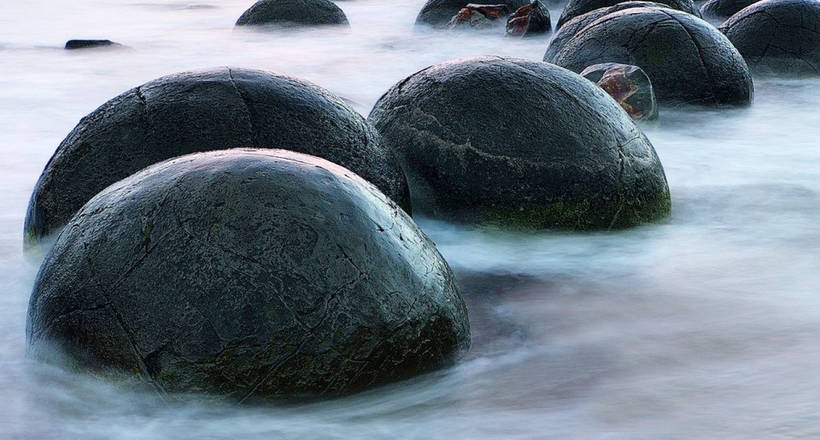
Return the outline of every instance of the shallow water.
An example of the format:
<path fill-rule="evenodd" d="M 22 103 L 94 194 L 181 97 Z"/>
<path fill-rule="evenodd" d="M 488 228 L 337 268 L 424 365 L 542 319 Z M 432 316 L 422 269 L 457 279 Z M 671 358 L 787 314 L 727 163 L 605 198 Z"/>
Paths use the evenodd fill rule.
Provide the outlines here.
<path fill-rule="evenodd" d="M 352 24 L 351 31 L 319 30 L 284 33 L 233 32 L 232 24 L 251 1 L 38 1 L 0 2 L 0 277 L 0 438 L 53 439 L 458 438 L 795 438 L 820 436 L 820 340 L 820 111 L 820 80 L 757 80 L 755 106 L 745 110 L 662 110 L 660 122 L 644 127 L 665 166 L 673 197 L 673 216 L 661 223 L 620 232 L 589 234 L 518 234 L 465 228 L 428 220 L 419 221 L 458 273 L 470 306 L 474 338 L 472 354 L 455 368 L 344 399 L 285 407 L 237 407 L 194 402 L 169 406 L 152 396 L 128 394 L 114 387 L 24 360 L 24 326 L 27 302 L 37 265 L 22 254 L 22 222 L 30 192 L 47 159 L 78 119 L 125 89 L 167 73 L 219 65 L 265 68 L 308 79 L 345 98 L 364 115 L 388 87 L 419 68 L 457 56 L 500 54 L 541 59 L 547 42 L 510 40 L 497 36 L 418 34 L 411 27 L 422 0 L 340 1 Z M 63 43 L 70 38 L 108 38 L 133 47 L 129 50 L 62 51 Z"/>

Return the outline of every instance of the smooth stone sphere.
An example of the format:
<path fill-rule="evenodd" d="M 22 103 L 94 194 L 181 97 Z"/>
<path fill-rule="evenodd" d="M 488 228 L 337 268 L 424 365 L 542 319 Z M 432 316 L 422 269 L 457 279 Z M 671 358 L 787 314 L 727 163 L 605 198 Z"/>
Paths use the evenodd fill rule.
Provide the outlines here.
<path fill-rule="evenodd" d="M 276 396 L 343 394 L 409 377 L 448 364 L 471 344 L 467 311 L 449 266 L 408 215 L 370 184 L 348 170 L 325 160 L 289 151 L 236 149 L 188 155 L 156 164 L 105 189 L 86 204 L 61 233 L 38 273 L 30 303 L 27 330 L 30 355 L 49 362 L 65 362 L 73 369 L 109 375 L 126 383 L 150 384 L 162 393 L 206 393 L 238 400 Z"/>
<path fill-rule="evenodd" d="M 586 26 L 571 38 L 548 60 L 578 73 L 590 65 L 609 62 L 636 65 L 645 71 L 651 80 L 659 103 L 669 103 L 708 106 L 748 106 L 753 98 L 752 77 L 744 60 L 728 39 L 710 24 L 688 13 L 666 8 L 631 8 L 603 16 Z"/>
<path fill-rule="evenodd" d="M 261 25 L 281 25 L 288 26 L 301 25 L 305 26 L 316 25 L 350 25 L 343 11 L 330 0 L 260 0 L 243 13 L 236 22 L 236 26 Z"/>
<path fill-rule="evenodd" d="M 761 0 L 709 0 L 700 7 L 700 11 L 703 18 L 712 19 L 720 19 L 724 20 L 745 8 Z"/>
<path fill-rule="evenodd" d="M 584 14 L 602 8 L 615 6 L 623 1 L 620 0 L 569 0 L 562 12 L 556 25 L 556 28 L 561 28 L 567 21 Z M 692 0 L 658 0 L 656 3 L 664 4 L 670 8 L 678 10 L 698 16 L 700 16 L 700 12 L 695 6 Z"/>
<path fill-rule="evenodd" d="M 376 104 L 369 118 L 382 134 L 386 146 L 394 150 L 406 171 L 415 209 L 428 215 L 458 222 L 528 228 L 608 229 L 626 227 L 655 220 L 667 215 L 670 209 L 669 191 L 663 169 L 651 144 L 620 106 L 595 84 L 572 72 L 550 64 L 515 58 L 479 57 L 453 60 L 429 67 L 408 77 L 391 88 Z"/>
<path fill-rule="evenodd" d="M 742 10 L 723 23 L 720 28 L 743 56 L 755 73 L 795 76 L 813 76 L 820 75 L 820 0 L 764 0 Z"/>
<path fill-rule="evenodd" d="M 598 9 L 575 17 L 564 23 L 554 34 L 548 46 L 543 59 L 545 61 L 550 62 L 558 51 L 574 36 L 585 27 L 599 18 L 612 13 L 631 8 L 646 7 L 668 8 L 668 5 L 645 1 L 629 1 L 627 2 L 619 3 L 613 6 Z"/>
<path fill-rule="evenodd" d="M 189 153 L 246 146 L 289 149 L 321 157 L 346 167 L 373 183 L 408 211 L 409 196 L 404 176 L 393 156 L 381 147 L 379 134 L 361 116 L 329 92 L 310 83 L 270 72 L 232 68 L 218 68 L 211 70 L 176 74 L 160 78 L 130 90 L 112 99 L 84 118 L 62 142 L 46 166 L 34 189 L 25 222 L 25 238 L 29 245 L 35 244 L 44 236 L 58 231 L 79 208 L 102 189 L 154 163 Z"/>
<path fill-rule="evenodd" d="M 510 13 L 525 5 L 530 3 L 526 0 L 504 0 L 481 2 L 466 0 L 428 0 L 424 5 L 418 15 L 415 23 L 418 25 L 430 25 L 438 27 L 445 27 L 457 13 L 468 4 L 503 4 L 508 6 Z"/>

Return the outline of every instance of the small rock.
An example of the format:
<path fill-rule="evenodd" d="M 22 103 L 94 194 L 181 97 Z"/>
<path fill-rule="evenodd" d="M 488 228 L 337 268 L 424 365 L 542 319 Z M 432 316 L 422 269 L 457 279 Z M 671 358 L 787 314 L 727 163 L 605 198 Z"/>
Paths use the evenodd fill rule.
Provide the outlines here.
<path fill-rule="evenodd" d="M 603 63 L 590 66 L 582 71 L 581 75 L 594 82 L 616 100 L 634 120 L 656 119 L 658 114 L 656 101 L 650 79 L 643 70 L 636 66 L 616 63 Z"/>
<path fill-rule="evenodd" d="M 90 40 L 75 39 L 67 41 L 64 48 L 67 50 L 88 49 L 92 48 L 113 47 L 122 47 L 122 45 L 107 39 L 103 40 Z"/>
<path fill-rule="evenodd" d="M 450 29 L 461 28 L 466 27 L 478 29 L 485 29 L 493 26 L 501 18 L 509 14 L 509 8 L 504 4 L 468 4 L 458 12 L 448 23 L 446 27 Z"/>
<path fill-rule="evenodd" d="M 538 0 L 534 0 L 533 2 L 518 9 L 514 12 L 507 22 L 506 29 L 507 35 L 518 37 L 527 37 L 545 33 L 551 31 L 551 24 L 549 10 Z"/>

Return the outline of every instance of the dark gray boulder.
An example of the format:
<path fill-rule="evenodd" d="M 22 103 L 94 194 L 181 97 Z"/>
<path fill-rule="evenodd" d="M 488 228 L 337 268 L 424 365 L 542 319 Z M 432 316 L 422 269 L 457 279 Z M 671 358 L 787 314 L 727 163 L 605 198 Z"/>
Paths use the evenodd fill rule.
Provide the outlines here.
<path fill-rule="evenodd" d="M 422 8 L 417 17 L 415 23 L 418 25 L 424 24 L 439 27 L 446 27 L 453 17 L 469 4 L 478 2 L 467 0 L 428 0 Z M 484 2 L 487 4 L 500 5 L 505 5 L 509 8 L 509 12 L 514 11 L 530 2 L 527 0 L 496 0 Z"/>
<path fill-rule="evenodd" d="M 597 9 L 614 6 L 624 1 L 618 0 L 569 0 L 557 22 L 556 27 L 558 30 L 568 21 L 574 18 Z M 670 8 L 689 13 L 700 17 L 700 12 L 695 6 L 692 0 L 658 0 L 656 3 L 664 4 Z"/>
<path fill-rule="evenodd" d="M 615 99 L 633 120 L 657 119 L 658 114 L 657 104 L 651 81 L 644 71 L 637 66 L 614 63 L 603 63 L 587 67 L 581 72 L 582 76 L 595 83 Z"/>
<path fill-rule="evenodd" d="M 531 228 L 603 229 L 626 227 L 660 218 L 668 214 L 670 207 L 669 191 L 663 169 L 652 145 L 618 104 L 596 85 L 574 73 L 550 64 L 514 58 L 481 57 L 448 61 L 417 72 L 394 86 L 377 102 L 369 118 L 383 136 L 384 144 L 396 152 L 407 174 L 415 209 L 430 216 L 461 222 Z"/>
<path fill-rule="evenodd" d="M 43 236 L 55 232 L 88 200 L 107 186 L 149 165 L 170 158 L 195 152 L 246 146 L 289 149 L 325 158 L 348 168 L 373 183 L 405 209 L 409 209 L 409 195 L 404 177 L 393 156 L 381 147 L 379 134 L 361 116 L 333 95 L 310 83 L 269 72 L 230 68 L 220 68 L 211 70 L 176 74 L 160 78 L 130 90 L 112 99 L 84 118 L 63 141 L 47 164 L 34 189 L 25 222 L 26 243 L 34 244 Z"/>
<path fill-rule="evenodd" d="M 631 8 L 606 15 L 589 24 L 571 38 L 548 60 L 578 73 L 590 65 L 609 62 L 636 65 L 645 71 L 651 80 L 659 103 L 728 106 L 745 106 L 751 103 L 753 96 L 753 86 L 751 74 L 743 58 L 724 35 L 708 23 L 690 14 L 667 8 Z"/>
<path fill-rule="evenodd" d="M 276 396 L 343 394 L 402 379 L 448 364 L 471 345 L 467 311 L 449 267 L 432 244 L 407 215 L 376 188 L 345 168 L 315 157 L 282 150 L 237 149 L 188 155 L 156 164 L 105 189 L 86 204 L 62 231 L 38 273 L 30 302 L 27 327 L 28 352 L 31 357 L 123 380 L 152 385 L 162 393 L 206 393 L 238 400 Z"/>
<path fill-rule="evenodd" d="M 241 15 L 237 21 L 235 26 L 262 25 L 278 25 L 282 26 L 307 25 L 350 25 L 343 11 L 330 0 L 259 0 Z"/>
<path fill-rule="evenodd" d="M 761 0 L 709 0 L 700 7 L 700 11 L 703 18 L 710 19 L 719 19 L 724 20 L 734 14 L 746 7 Z"/>
<path fill-rule="evenodd" d="M 66 42 L 64 48 L 67 50 L 90 49 L 93 48 L 110 48 L 125 47 L 118 43 L 114 42 L 110 40 L 90 40 L 74 39 Z"/>
<path fill-rule="evenodd" d="M 723 23 L 720 28 L 743 56 L 756 73 L 801 76 L 805 75 L 812 76 L 820 75 L 820 0 L 764 0 L 742 10 Z"/>
<path fill-rule="evenodd" d="M 511 14 L 507 21 L 506 28 L 506 34 L 509 36 L 527 38 L 545 34 L 551 30 L 551 24 L 550 13 L 546 6 L 539 0 L 534 0 L 529 4 L 519 8 Z"/>
<path fill-rule="evenodd" d="M 555 55 L 571 38 L 585 27 L 599 18 L 612 13 L 631 8 L 646 7 L 668 8 L 668 6 L 663 4 L 645 1 L 628 1 L 612 6 L 598 9 L 576 17 L 569 20 L 559 29 L 555 32 L 548 46 L 544 57 L 544 61 L 550 62 Z"/>

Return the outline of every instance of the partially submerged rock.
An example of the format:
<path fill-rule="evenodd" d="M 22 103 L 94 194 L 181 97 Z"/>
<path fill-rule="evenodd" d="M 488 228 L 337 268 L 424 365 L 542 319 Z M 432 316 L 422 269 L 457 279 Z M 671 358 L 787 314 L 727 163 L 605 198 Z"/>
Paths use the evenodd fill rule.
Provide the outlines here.
<path fill-rule="evenodd" d="M 745 8 L 761 0 L 709 0 L 700 7 L 700 11 L 703 18 L 710 19 L 717 19 L 724 20 Z"/>
<path fill-rule="evenodd" d="M 668 8 L 630 8 L 601 17 L 587 25 L 567 41 L 548 61 L 576 72 L 580 72 L 590 65 L 609 62 L 637 65 L 644 70 L 651 80 L 657 98 L 660 103 L 727 106 L 745 106 L 751 103 L 753 95 L 752 78 L 745 61 L 728 39 L 710 24 L 690 14 Z"/>
<path fill-rule="evenodd" d="M 412 220 L 374 187 L 350 171 L 319 158 L 281 150 L 242 150 L 192 154 L 156 164 L 105 189 L 85 205 L 63 232 L 44 261 L 34 285 L 26 330 L 30 356 L 50 362 L 64 362 L 76 369 L 152 385 L 160 393 L 208 393 L 241 401 L 276 396 L 343 394 L 406 378 L 450 363 L 471 344 L 467 311 L 449 266 Z"/>
<path fill-rule="evenodd" d="M 496 24 L 501 22 L 501 19 L 505 17 L 509 14 L 509 8 L 504 4 L 472 4 L 467 5 L 463 8 L 447 23 L 447 27 L 451 29 L 462 28 L 484 29 L 492 27 Z"/>
<path fill-rule="evenodd" d="M 615 6 L 623 1 L 620 0 L 569 0 L 557 22 L 556 28 L 560 29 L 566 22 L 576 17 L 595 10 L 602 8 Z M 699 10 L 694 5 L 693 0 L 657 0 L 656 3 L 660 3 L 665 5 L 672 9 L 678 10 L 698 16 L 700 16 Z"/>
<path fill-rule="evenodd" d="M 534 0 L 533 2 L 517 9 L 509 18 L 506 25 L 506 31 L 507 35 L 517 37 L 529 37 L 549 32 L 551 28 L 550 14 L 548 9 L 542 4 L 540 0 Z"/>
<path fill-rule="evenodd" d="M 343 11 L 330 0 L 260 0 L 243 13 L 236 22 L 236 26 L 261 25 L 279 25 L 283 26 L 304 25 L 350 25 Z"/>
<path fill-rule="evenodd" d="M 616 63 L 603 63 L 587 67 L 580 74 L 595 83 L 615 99 L 633 120 L 656 119 L 658 114 L 657 105 L 650 79 L 643 70 L 636 66 Z"/>
<path fill-rule="evenodd" d="M 554 65 L 514 58 L 479 57 L 448 61 L 417 72 L 394 86 L 377 102 L 369 118 L 383 136 L 385 145 L 395 151 L 407 174 L 415 210 L 431 216 L 459 222 L 533 228 L 605 229 L 626 227 L 664 217 L 670 210 L 669 192 L 663 169 L 650 142 L 617 103 L 596 85 L 578 75 Z"/>
<path fill-rule="evenodd" d="M 73 39 L 68 41 L 67 41 L 64 48 L 67 50 L 88 49 L 93 48 L 109 48 L 124 47 L 122 44 L 111 41 L 112 40 L 103 39 L 95 40 Z"/>
<path fill-rule="evenodd" d="M 329 92 L 310 83 L 274 73 L 247 69 L 220 68 L 211 70 L 174 74 L 146 83 L 112 99 L 84 118 L 63 141 L 47 164 L 33 191 L 25 222 L 26 244 L 35 244 L 44 236 L 58 231 L 79 208 L 105 187 L 154 163 L 188 153 L 246 146 L 289 149 L 325 158 L 348 168 L 373 183 L 405 209 L 409 209 L 409 196 L 404 176 L 392 155 L 381 146 L 379 134 L 361 116 Z"/>
<path fill-rule="evenodd" d="M 446 27 L 451 20 L 471 3 L 469 0 L 428 0 L 419 13 L 416 19 L 416 25 L 430 25 L 436 27 Z M 500 1 L 494 1 L 493 4 L 502 4 L 506 6 L 508 13 L 528 4 L 528 0 L 504 0 Z"/>
<path fill-rule="evenodd" d="M 795 76 L 820 76 L 820 0 L 764 0 L 747 7 L 731 17 L 721 25 L 720 29 L 743 56 L 756 73 Z"/>

